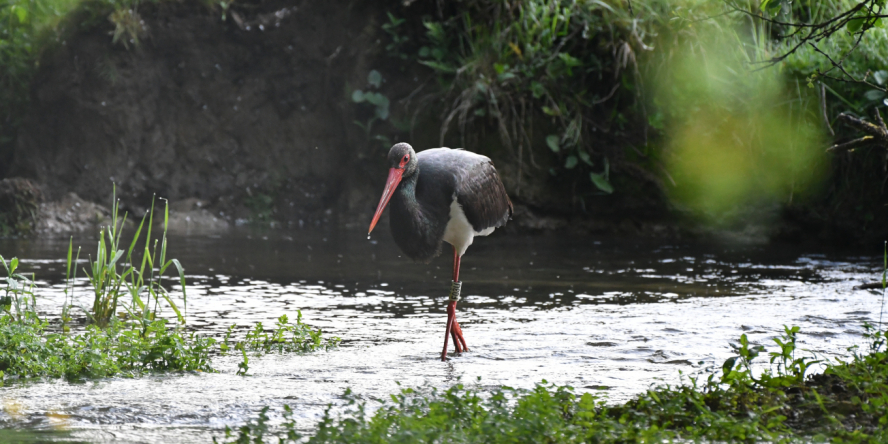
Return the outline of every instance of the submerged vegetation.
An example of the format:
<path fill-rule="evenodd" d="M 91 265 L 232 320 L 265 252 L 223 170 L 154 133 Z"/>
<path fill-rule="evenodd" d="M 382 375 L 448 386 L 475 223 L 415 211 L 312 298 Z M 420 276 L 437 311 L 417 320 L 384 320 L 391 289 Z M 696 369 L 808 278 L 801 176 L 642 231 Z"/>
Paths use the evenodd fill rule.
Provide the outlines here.
<path fill-rule="evenodd" d="M 681 385 L 655 387 L 621 405 L 610 405 L 593 393 L 576 393 L 572 387 L 541 382 L 530 391 L 503 387 L 489 390 L 460 383 L 446 390 L 407 388 L 378 405 L 370 405 L 351 392 L 345 392 L 346 410 L 336 416 L 329 407 L 312 437 L 299 436 L 290 408 L 285 406 L 282 426 L 270 426 L 267 407 L 256 420 L 235 431 L 225 431 L 229 443 L 274 442 L 343 443 L 434 442 L 506 443 L 525 442 L 549 442 L 553 443 L 698 441 L 735 442 L 882 442 L 888 439 L 888 361 L 884 332 L 866 324 L 866 347 L 862 350 L 851 348 L 849 358 L 826 363 L 823 374 L 808 375 L 809 367 L 821 361 L 813 356 L 800 356 L 796 346 L 798 327 L 789 327 L 774 341 L 779 348 L 768 353 L 770 365 L 763 370 L 752 363 L 765 349 L 749 342 L 744 334 L 733 348 L 737 356 L 727 359 L 721 369 L 710 369 L 712 373 L 687 377 Z"/>

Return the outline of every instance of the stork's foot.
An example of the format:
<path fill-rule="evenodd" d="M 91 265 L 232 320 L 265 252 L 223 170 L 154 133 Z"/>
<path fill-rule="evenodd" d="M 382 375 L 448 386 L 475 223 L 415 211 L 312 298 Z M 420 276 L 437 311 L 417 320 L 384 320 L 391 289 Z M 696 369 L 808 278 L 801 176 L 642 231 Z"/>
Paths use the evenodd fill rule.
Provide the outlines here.
<path fill-rule="evenodd" d="M 452 329 L 452 333 L 455 337 L 454 341 L 455 345 L 460 345 L 463 352 L 468 350 L 461 328 L 457 321 L 454 314 L 454 317 Z M 456 344 L 457 338 L 460 344 Z M 456 352 L 460 352 L 459 348 Z"/>
<path fill-rule="evenodd" d="M 456 315 L 455 311 L 456 307 L 456 301 L 451 301 L 448 305 L 447 310 L 448 318 L 446 326 L 444 346 L 442 351 L 441 358 L 442 361 L 446 361 L 448 342 L 452 337 L 456 353 L 460 353 L 468 350 L 462 331 L 456 319 Z"/>

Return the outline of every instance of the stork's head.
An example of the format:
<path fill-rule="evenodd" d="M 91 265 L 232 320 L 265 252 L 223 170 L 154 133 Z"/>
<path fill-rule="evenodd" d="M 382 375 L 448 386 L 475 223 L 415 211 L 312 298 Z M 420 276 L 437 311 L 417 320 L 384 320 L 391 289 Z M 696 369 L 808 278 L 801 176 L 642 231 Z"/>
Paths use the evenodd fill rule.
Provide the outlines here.
<path fill-rule="evenodd" d="M 397 143 L 391 148 L 387 158 L 389 162 L 390 168 L 384 191 L 372 220 L 368 231 L 368 235 L 374 228 L 383 211 L 403 177 L 408 177 L 416 173 L 417 165 L 416 154 L 412 147 L 406 143 Z"/>
<path fill-rule="evenodd" d="M 403 171 L 403 177 L 408 177 L 415 173 L 417 164 L 414 151 L 411 145 L 402 142 L 396 144 L 391 148 L 387 158 L 391 169 L 399 169 Z"/>

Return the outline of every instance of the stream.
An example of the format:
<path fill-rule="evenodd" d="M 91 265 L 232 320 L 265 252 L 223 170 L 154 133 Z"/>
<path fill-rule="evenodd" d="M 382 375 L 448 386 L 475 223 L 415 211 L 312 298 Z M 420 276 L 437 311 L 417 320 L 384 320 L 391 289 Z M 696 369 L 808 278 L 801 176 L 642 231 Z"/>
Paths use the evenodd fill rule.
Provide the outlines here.
<path fill-rule="evenodd" d="M 363 399 L 387 399 L 402 386 L 447 388 L 459 381 L 484 387 L 503 385 L 528 388 L 541 381 L 571 385 L 579 392 L 594 392 L 613 403 L 624 401 L 654 384 L 679 383 L 680 376 L 718 367 L 732 353 L 728 345 L 745 332 L 752 342 L 770 347 L 785 325 L 801 326 L 800 346 L 826 359 L 847 355 L 846 348 L 863 343 L 863 322 L 879 323 L 882 290 L 854 290 L 855 285 L 880 279 L 882 257 L 879 244 L 865 255 L 842 252 L 813 252 L 790 247 L 733 247 L 672 241 L 560 235 L 518 235 L 499 232 L 487 238 L 476 238 L 462 262 L 463 298 L 457 310 L 470 351 L 440 362 L 451 261 L 450 247 L 430 264 L 415 264 L 401 255 L 384 226 L 370 241 L 359 231 L 233 231 L 223 236 L 171 236 L 169 257 L 179 258 L 187 274 L 187 328 L 219 338 L 230 324 L 248 327 L 259 320 L 269 327 L 283 313 L 294 319 L 300 309 L 305 322 L 343 340 L 338 349 L 308 354 L 274 354 L 250 359 L 249 376 L 235 375 L 240 356 L 215 356 L 213 365 L 220 373 L 183 373 L 69 382 L 64 380 L 7 381 L 0 389 L 0 426 L 24 442 L 156 443 L 208 443 L 223 436 L 223 427 L 242 425 L 266 405 L 274 412 L 287 403 L 303 432 L 310 432 L 328 404 L 339 405 L 347 387 Z M 39 283 L 37 308 L 48 317 L 58 317 L 62 304 L 68 239 L 0 239 L 0 255 L 21 258 L 23 271 L 35 273 Z M 92 303 L 85 278 L 77 281 L 76 302 L 84 307 Z M 95 250 L 94 240 L 76 239 L 83 247 L 82 259 Z"/>

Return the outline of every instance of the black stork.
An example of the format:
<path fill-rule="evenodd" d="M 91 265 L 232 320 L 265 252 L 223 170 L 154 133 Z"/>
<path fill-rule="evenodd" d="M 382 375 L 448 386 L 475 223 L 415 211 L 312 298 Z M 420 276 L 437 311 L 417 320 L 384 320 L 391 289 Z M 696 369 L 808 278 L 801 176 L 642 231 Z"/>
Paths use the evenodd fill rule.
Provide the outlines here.
<path fill-rule="evenodd" d="M 491 160 L 484 156 L 460 149 L 440 148 L 428 149 L 417 153 L 407 142 L 393 145 L 388 155 L 390 168 L 385 188 L 369 228 L 368 237 L 391 199 L 390 224 L 393 238 L 401 250 L 414 261 L 427 263 L 441 253 L 442 241 L 453 246 L 453 274 L 447 312 L 448 316 L 441 360 L 446 360 L 448 337 L 452 337 L 456 353 L 468 350 L 462 331 L 456 319 L 456 306 L 461 288 L 459 272 L 461 258 L 475 236 L 487 236 L 497 228 L 505 225 L 513 211 L 512 204 Z"/>

